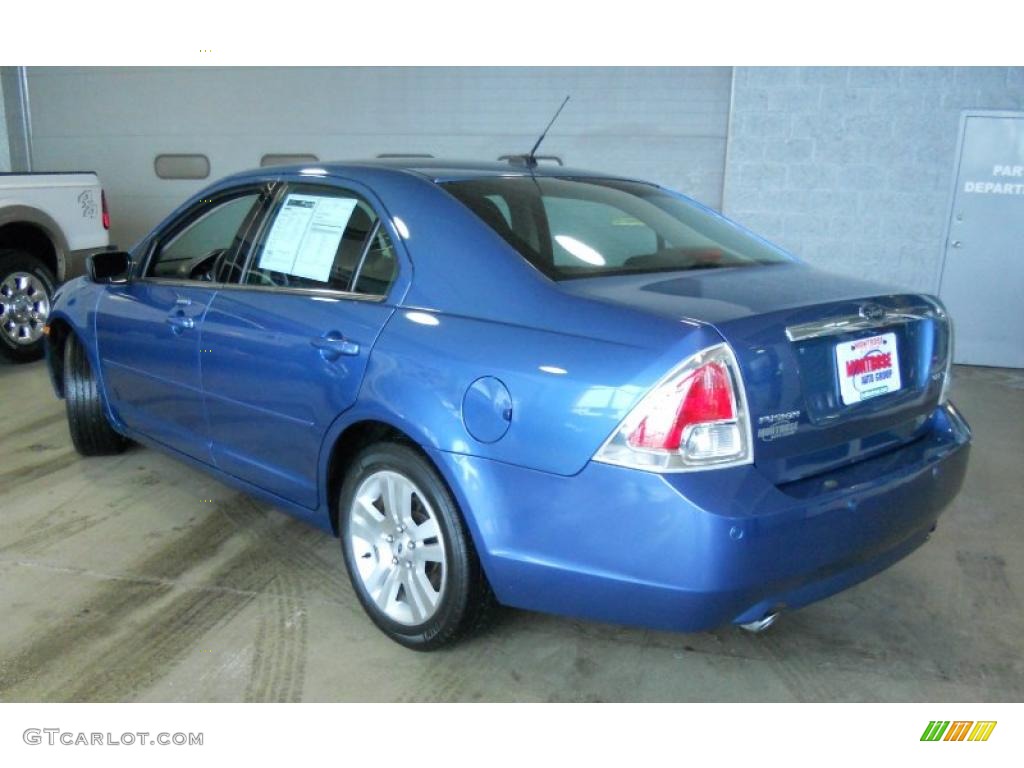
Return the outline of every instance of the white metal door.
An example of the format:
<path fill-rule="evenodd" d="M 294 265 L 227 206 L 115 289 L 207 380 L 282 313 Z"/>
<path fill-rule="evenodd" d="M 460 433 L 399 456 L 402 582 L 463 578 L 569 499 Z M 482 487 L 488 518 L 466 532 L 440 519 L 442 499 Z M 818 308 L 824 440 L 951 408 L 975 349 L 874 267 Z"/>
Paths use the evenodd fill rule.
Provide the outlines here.
<path fill-rule="evenodd" d="M 1024 368 L 1024 113 L 971 111 L 963 114 L 951 214 L 947 232 L 945 257 L 939 293 L 954 319 L 956 335 L 956 363 Z"/>

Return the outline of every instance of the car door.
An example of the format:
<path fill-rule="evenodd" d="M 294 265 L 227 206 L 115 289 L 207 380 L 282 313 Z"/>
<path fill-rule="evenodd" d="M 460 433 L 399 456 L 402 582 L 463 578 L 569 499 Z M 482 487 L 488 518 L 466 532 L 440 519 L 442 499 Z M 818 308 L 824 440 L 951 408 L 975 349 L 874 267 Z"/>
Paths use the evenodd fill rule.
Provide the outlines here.
<path fill-rule="evenodd" d="M 116 415 L 132 430 L 197 459 L 210 461 L 209 442 L 200 377 L 200 322 L 217 290 L 212 271 L 238 252 L 268 190 L 249 187 L 201 200 L 157 233 L 141 250 L 143 261 L 132 281 L 110 287 L 99 303 L 96 322 L 98 349 L 106 388 Z"/>
<path fill-rule="evenodd" d="M 285 499 L 312 509 L 318 505 L 317 469 L 321 442 L 332 420 L 355 402 L 372 346 L 394 308 L 386 300 L 398 273 L 398 260 L 389 226 L 365 196 L 339 187 L 289 183 L 282 186 L 238 282 L 224 285 L 207 311 L 203 324 L 202 379 L 215 464 L 221 469 Z"/>

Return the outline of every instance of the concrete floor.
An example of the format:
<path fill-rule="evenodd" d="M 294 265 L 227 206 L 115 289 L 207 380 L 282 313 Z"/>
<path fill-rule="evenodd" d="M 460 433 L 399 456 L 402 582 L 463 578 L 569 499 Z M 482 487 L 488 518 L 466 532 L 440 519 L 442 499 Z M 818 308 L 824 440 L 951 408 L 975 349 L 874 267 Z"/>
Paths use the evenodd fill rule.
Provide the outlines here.
<path fill-rule="evenodd" d="M 895 567 L 850 591 L 788 616 L 760 637 L 729 628 L 696 636 L 644 631 L 508 610 L 490 632 L 446 652 L 412 653 L 385 639 L 364 616 L 346 579 L 335 540 L 152 450 L 136 447 L 117 458 L 80 459 L 70 445 L 62 403 L 52 397 L 43 365 L 0 367 L 0 701 L 654 700 L 805 701 L 1020 701 L 1024 696 L 1024 494 L 1024 373 L 987 369 L 958 369 L 954 397 L 975 428 L 975 446 L 966 486 L 928 545 Z"/>

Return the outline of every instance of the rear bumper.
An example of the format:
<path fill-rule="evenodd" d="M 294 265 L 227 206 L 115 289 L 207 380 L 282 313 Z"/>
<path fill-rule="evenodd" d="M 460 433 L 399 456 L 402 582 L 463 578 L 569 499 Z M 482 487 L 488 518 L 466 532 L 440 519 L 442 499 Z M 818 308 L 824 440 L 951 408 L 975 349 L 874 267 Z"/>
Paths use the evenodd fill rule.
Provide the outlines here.
<path fill-rule="evenodd" d="M 753 467 L 664 476 L 591 462 L 575 477 L 558 476 L 473 457 L 438 452 L 434 456 L 465 510 L 487 573 L 499 601 L 512 606 L 605 621 L 695 632 L 724 624 L 751 622 L 778 608 L 796 608 L 838 592 L 891 565 L 925 541 L 941 511 L 958 492 L 967 469 L 970 429 L 951 406 L 933 413 L 929 432 L 917 441 L 885 455 L 778 488 Z"/>

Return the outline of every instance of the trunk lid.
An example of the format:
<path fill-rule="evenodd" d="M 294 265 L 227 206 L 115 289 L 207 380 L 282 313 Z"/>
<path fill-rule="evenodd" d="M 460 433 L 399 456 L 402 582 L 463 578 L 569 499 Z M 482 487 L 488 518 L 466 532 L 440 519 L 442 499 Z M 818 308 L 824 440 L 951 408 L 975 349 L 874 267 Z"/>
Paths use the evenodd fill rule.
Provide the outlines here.
<path fill-rule="evenodd" d="M 671 318 L 701 321 L 713 325 L 732 347 L 741 366 L 752 423 L 755 465 L 778 485 L 797 480 L 904 445 L 922 435 L 939 399 L 949 343 L 948 325 L 936 301 L 921 294 L 896 293 L 879 285 L 822 273 L 799 264 L 700 271 L 696 272 L 597 278 L 559 283 L 569 293 L 629 306 Z M 860 400 L 852 381 L 869 395 L 873 386 L 883 393 Z M 899 389 L 884 392 L 899 378 Z M 847 378 L 845 401 L 842 379 Z"/>

